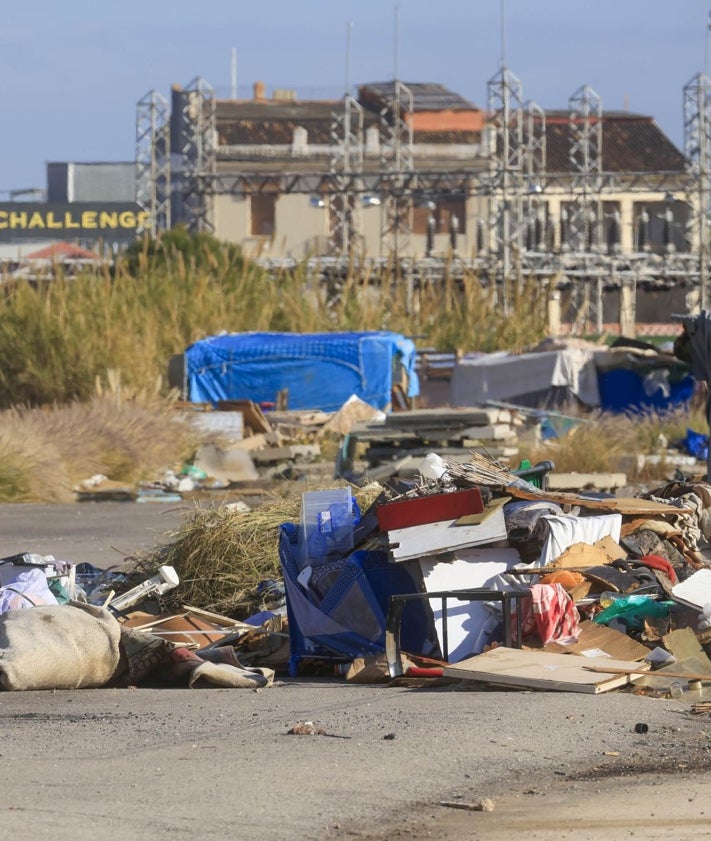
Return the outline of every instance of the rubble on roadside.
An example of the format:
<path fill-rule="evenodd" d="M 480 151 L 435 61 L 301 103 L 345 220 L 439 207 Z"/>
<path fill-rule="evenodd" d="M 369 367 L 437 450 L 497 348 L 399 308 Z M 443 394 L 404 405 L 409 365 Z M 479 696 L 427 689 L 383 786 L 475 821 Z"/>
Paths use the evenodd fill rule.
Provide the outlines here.
<path fill-rule="evenodd" d="M 0 685 L 7 689 L 140 684 L 268 687 L 278 673 L 297 679 L 323 673 L 350 681 L 420 686 L 447 683 L 518 689 L 598 693 L 620 688 L 657 697 L 677 695 L 692 700 L 711 700 L 711 487 L 701 480 L 669 482 L 639 497 L 548 489 L 549 463 L 519 472 L 475 451 L 465 460 L 432 452 L 420 460 L 417 478 L 374 484 L 373 501 L 361 510 L 353 486 L 303 492 L 299 522 L 283 522 L 273 536 L 284 583 L 272 582 L 269 604 L 241 620 L 172 599 L 180 590 L 180 571 L 164 564 L 134 587 L 124 573 L 108 573 L 28 554 L 0 560 L 0 594 L 15 600 L 0 618 L 7 645 L 0 653 Z M 77 632 L 97 639 L 97 650 L 110 661 L 77 677 L 75 667 L 66 666 L 57 646 L 71 648 L 72 614 Z M 29 675 L 11 643 L 38 645 L 38 622 L 60 635 L 41 644 L 52 654 L 53 668 Z M 60 596 L 48 596 L 49 583 Z M 242 512 L 245 524 L 254 513 Z"/>

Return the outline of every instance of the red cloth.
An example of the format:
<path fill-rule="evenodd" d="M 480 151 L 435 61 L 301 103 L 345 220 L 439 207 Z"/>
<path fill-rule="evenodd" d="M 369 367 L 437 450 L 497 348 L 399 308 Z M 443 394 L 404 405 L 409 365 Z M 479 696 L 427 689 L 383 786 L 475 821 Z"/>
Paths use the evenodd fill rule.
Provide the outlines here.
<path fill-rule="evenodd" d="M 678 579 L 673 565 L 666 559 L 661 556 L 653 554 L 649 554 L 640 558 L 639 562 L 651 568 L 660 570 L 668 575 L 672 584 L 676 584 Z"/>
<path fill-rule="evenodd" d="M 576 640 L 580 632 L 580 616 L 571 597 L 560 584 L 535 584 L 531 586 L 531 599 L 522 599 L 522 638 L 534 635 L 539 637 L 543 645 L 559 640 Z"/>

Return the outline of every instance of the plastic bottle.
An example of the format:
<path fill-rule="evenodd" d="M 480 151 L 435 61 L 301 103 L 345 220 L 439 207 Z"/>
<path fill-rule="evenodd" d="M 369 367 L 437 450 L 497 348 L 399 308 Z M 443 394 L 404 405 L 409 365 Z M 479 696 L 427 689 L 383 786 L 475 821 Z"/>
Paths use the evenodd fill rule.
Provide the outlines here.
<path fill-rule="evenodd" d="M 606 591 L 600 594 L 599 599 L 600 606 L 604 609 L 608 607 L 615 601 L 619 598 L 621 594 L 609 591 Z"/>
<path fill-rule="evenodd" d="M 686 688 L 682 682 L 678 681 L 674 681 L 670 686 L 669 691 L 670 697 L 677 699 L 681 698 L 685 695 Z"/>

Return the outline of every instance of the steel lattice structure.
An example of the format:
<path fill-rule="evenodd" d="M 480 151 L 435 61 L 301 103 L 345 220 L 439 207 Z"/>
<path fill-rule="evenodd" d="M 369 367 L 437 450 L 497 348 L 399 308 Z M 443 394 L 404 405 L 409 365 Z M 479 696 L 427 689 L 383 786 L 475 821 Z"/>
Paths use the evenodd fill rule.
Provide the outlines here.
<path fill-rule="evenodd" d="M 331 139 L 334 152 L 331 159 L 330 174 L 333 179 L 333 189 L 328 191 L 329 210 L 331 223 L 329 242 L 329 253 L 351 260 L 357 257 L 361 251 L 359 240 L 361 209 L 360 196 L 358 186 L 363 170 L 364 146 L 364 118 L 362 106 L 350 95 L 344 97 L 344 108 L 342 112 L 334 114 L 331 129 Z"/>
<path fill-rule="evenodd" d="M 410 251 L 410 238 L 412 226 L 412 195 L 417 186 L 417 174 L 414 167 L 413 134 L 414 99 L 411 90 L 400 81 L 394 80 L 392 100 L 384 104 L 380 112 L 380 166 L 383 177 L 380 199 L 382 211 L 381 232 L 381 247 L 385 253 L 398 259 L 401 255 L 408 255 Z"/>
<path fill-rule="evenodd" d="M 709 216 L 711 212 L 711 199 L 709 159 L 711 152 L 711 80 L 703 74 L 699 73 L 684 87 L 684 144 L 690 177 L 694 184 L 695 200 L 691 202 L 692 210 L 690 229 L 690 237 L 698 253 L 698 271 L 700 304 L 702 309 L 707 308 L 708 298 Z"/>
<path fill-rule="evenodd" d="M 524 105 L 521 81 L 509 70 L 502 66 L 498 73 L 488 81 L 488 122 L 485 154 L 489 162 L 489 207 L 488 222 L 489 234 L 488 251 L 496 266 L 497 272 L 504 278 L 509 277 L 511 270 L 511 256 L 513 252 L 519 266 L 523 250 L 524 150 Z"/>
<path fill-rule="evenodd" d="M 154 237 L 158 231 L 171 227 L 170 138 L 169 105 L 167 101 L 159 92 L 152 90 L 138 101 L 136 115 L 136 199 L 143 209 L 151 213 L 151 233 Z"/>
<path fill-rule="evenodd" d="M 362 106 L 347 95 L 343 111 L 332 119 L 330 164 L 292 167 L 286 162 L 256 170 L 218 168 L 215 89 L 199 78 L 173 94 L 172 136 L 168 137 L 165 101 L 153 92 L 138 102 L 136 159 L 140 202 L 155 212 L 155 230 L 182 222 L 194 230 L 214 231 L 214 204 L 216 195 L 305 194 L 321 196 L 330 207 L 332 226 L 328 255 L 314 258 L 314 267 L 356 258 L 376 264 L 396 258 L 411 273 L 477 270 L 485 283 L 514 273 L 556 279 L 557 284 L 606 287 L 643 282 L 667 285 L 704 279 L 707 267 L 708 214 L 711 197 L 708 156 L 711 145 L 709 105 L 711 84 L 706 77 L 695 77 L 685 89 L 686 172 L 606 172 L 602 167 L 603 120 L 600 98 L 585 85 L 569 99 L 570 172 L 550 172 L 546 159 L 546 114 L 534 103 L 523 103 L 521 82 L 504 66 L 488 83 L 489 124 L 485 130 L 484 154 L 448 169 L 414 165 L 413 96 L 405 84 L 394 82 L 392 97 L 379 114 L 379 158 L 366 157 Z M 619 228 L 612 212 L 607 244 L 602 235 L 602 200 L 607 193 L 676 194 L 692 208 L 691 252 L 651 254 L 647 242 L 648 222 L 643 211 L 636 219 L 632 253 L 619 253 Z M 410 249 L 412 204 L 452 196 L 483 199 L 488 227 L 474 256 L 449 260 L 428 257 L 415 259 Z M 381 256 L 366 258 L 360 246 L 360 211 L 366 194 L 379 198 L 382 205 Z M 562 216 L 556 220 L 546 209 L 555 196 Z M 165 187 L 170 180 L 173 196 Z"/>
<path fill-rule="evenodd" d="M 189 230 L 214 233 L 214 192 L 211 188 L 211 178 L 216 172 L 217 143 L 215 90 L 203 79 L 197 76 L 182 90 L 177 92 L 176 98 L 179 104 L 179 121 L 177 131 L 179 145 L 174 154 L 173 183 L 180 193 L 180 213 L 178 221 L 186 225 Z"/>

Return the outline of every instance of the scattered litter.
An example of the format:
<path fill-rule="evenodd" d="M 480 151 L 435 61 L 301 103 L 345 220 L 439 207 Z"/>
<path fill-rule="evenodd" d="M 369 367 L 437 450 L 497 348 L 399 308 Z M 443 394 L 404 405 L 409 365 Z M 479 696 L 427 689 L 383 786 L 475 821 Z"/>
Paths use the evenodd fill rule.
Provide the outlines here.
<path fill-rule="evenodd" d="M 463 810 L 475 812 L 490 812 L 494 811 L 495 807 L 494 801 L 488 798 L 485 798 L 476 803 L 468 803 L 456 801 L 440 801 L 439 805 L 443 807 Z"/>
<path fill-rule="evenodd" d="M 326 731 L 323 727 L 318 727 L 311 721 L 304 721 L 296 723 L 287 732 L 288 735 L 306 735 L 310 736 L 317 735 L 327 735 Z"/>

